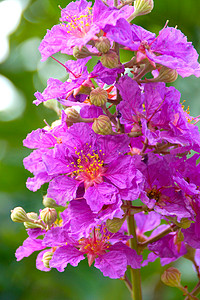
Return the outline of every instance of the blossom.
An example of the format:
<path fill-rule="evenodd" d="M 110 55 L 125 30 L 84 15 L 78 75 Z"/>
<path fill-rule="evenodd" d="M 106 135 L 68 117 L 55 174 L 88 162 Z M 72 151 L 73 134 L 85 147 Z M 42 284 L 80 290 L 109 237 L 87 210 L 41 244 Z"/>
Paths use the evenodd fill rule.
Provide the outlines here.
<path fill-rule="evenodd" d="M 69 74 L 69 78 L 67 81 L 63 82 L 57 79 L 52 78 L 48 79 L 47 84 L 47 88 L 41 93 L 37 91 L 34 95 L 37 99 L 33 103 L 37 105 L 48 100 L 53 99 L 57 99 L 62 105 L 68 106 L 68 99 L 73 92 L 74 97 L 80 93 L 82 88 L 82 94 L 89 92 L 87 88 L 94 87 L 90 79 L 87 69 L 86 64 L 91 57 L 87 58 L 81 59 L 74 61 L 75 60 L 70 60 L 65 63 L 66 69 Z"/>
<path fill-rule="evenodd" d="M 169 159 L 165 159 L 165 157 L 158 156 L 154 154 L 148 154 L 148 159 L 146 163 L 140 160 L 136 165 L 136 166 L 141 172 L 145 177 L 144 184 L 144 188 L 140 195 L 141 201 L 147 205 L 151 209 L 164 216 L 176 217 L 179 223 L 183 218 L 188 218 L 192 220 L 194 216 L 194 212 L 190 204 L 190 202 L 183 192 L 175 185 L 173 178 L 173 156 L 172 158 L 172 162 L 170 163 Z"/>
<path fill-rule="evenodd" d="M 56 249 L 52 258 L 50 262 L 50 266 L 58 269 L 64 272 L 64 268 L 69 264 L 73 266 L 77 266 L 79 262 L 85 258 L 84 255 L 88 256 L 87 257 L 89 266 L 95 261 L 94 266 L 102 272 L 104 276 L 108 276 L 111 278 L 119 278 L 123 276 L 127 268 L 127 265 L 129 265 L 133 268 L 140 268 L 140 264 L 142 257 L 138 255 L 135 250 L 131 249 L 126 245 L 123 242 L 119 241 L 118 234 L 112 234 L 107 231 L 104 225 L 100 226 L 102 227 L 98 227 L 91 232 L 90 236 L 86 238 L 82 237 L 79 241 L 73 241 Z M 125 238 L 125 239 L 129 239 L 130 237 Z"/>
<path fill-rule="evenodd" d="M 198 59 L 198 55 L 191 43 L 187 41 L 187 39 L 181 31 L 175 28 L 171 27 L 164 27 L 159 33 L 157 37 L 152 33 L 135 24 L 131 25 L 124 19 L 119 19 L 115 25 L 107 25 L 105 29 L 108 38 L 112 39 L 116 42 L 127 47 L 133 51 L 136 51 L 136 61 L 141 62 L 146 58 L 155 69 L 157 64 L 163 65 L 171 69 L 176 69 L 178 73 L 183 77 L 187 77 L 193 74 L 197 77 L 200 77 L 200 66 L 197 60 Z"/>
<path fill-rule="evenodd" d="M 74 2 L 70 3 L 66 8 L 61 10 L 61 24 L 53 26 L 52 30 L 48 30 L 46 35 L 42 41 L 39 47 L 42 57 L 42 61 L 46 60 L 50 56 L 55 53 L 60 51 L 67 54 L 72 54 L 72 49 L 75 45 L 80 47 L 87 44 L 91 40 L 97 38 L 96 35 L 108 24 L 114 24 L 115 26 L 117 20 L 122 17 L 127 17 L 131 12 L 133 8 L 128 10 L 126 9 L 119 10 L 113 7 L 109 7 L 105 5 L 102 1 L 98 0 L 95 1 L 93 8 L 91 8 L 91 3 L 84 0 Z"/>
<path fill-rule="evenodd" d="M 179 103 L 180 99 L 180 93 L 173 87 L 166 87 L 164 83 L 150 83 L 144 84 L 142 88 L 133 80 L 127 75 L 121 77 L 115 85 L 119 90 L 122 100 L 117 107 L 121 114 L 121 122 L 128 125 L 131 131 L 141 134 L 143 137 L 148 139 L 148 144 L 153 145 L 166 141 L 172 144 L 177 144 L 183 146 L 189 146 L 193 149 L 196 145 L 200 145 L 200 136 L 198 131 L 198 127 L 193 124 L 189 117 L 188 113 L 184 111 L 182 105 Z"/>

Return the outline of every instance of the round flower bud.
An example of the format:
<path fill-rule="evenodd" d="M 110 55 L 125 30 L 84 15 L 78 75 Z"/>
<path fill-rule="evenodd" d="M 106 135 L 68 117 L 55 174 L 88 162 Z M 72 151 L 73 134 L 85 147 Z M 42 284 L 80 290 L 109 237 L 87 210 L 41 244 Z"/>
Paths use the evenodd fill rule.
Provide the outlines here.
<path fill-rule="evenodd" d="M 26 228 L 41 228 L 40 225 L 39 225 L 33 221 L 34 222 L 24 222 L 25 229 Z M 38 220 L 38 214 L 33 212 L 29 212 L 31 213 L 27 213 L 28 218 L 31 220 Z"/>
<path fill-rule="evenodd" d="M 162 282 L 167 285 L 173 287 L 179 287 L 182 285 L 180 284 L 181 278 L 181 274 L 179 270 L 173 267 L 171 267 L 164 271 L 164 272 L 161 277 Z"/>
<path fill-rule="evenodd" d="M 115 68 L 119 65 L 119 61 L 118 56 L 116 53 L 116 52 L 110 50 L 110 51 L 102 55 L 100 60 L 103 66 L 111 69 L 114 68 Z"/>
<path fill-rule="evenodd" d="M 57 217 L 57 213 L 55 209 L 53 208 L 51 208 L 47 207 L 43 209 L 40 213 L 41 220 L 46 224 L 50 226 L 51 225 L 56 221 Z"/>
<path fill-rule="evenodd" d="M 79 115 L 78 111 L 71 107 L 67 107 L 69 108 L 65 109 L 65 112 L 67 116 L 67 121 L 69 121 L 75 123 L 80 121 L 80 113 Z"/>
<path fill-rule="evenodd" d="M 60 205 L 57 205 L 55 200 L 52 199 L 47 197 L 47 196 L 46 194 L 43 198 L 43 205 L 46 207 L 54 208 L 52 207 L 57 207 Z"/>
<path fill-rule="evenodd" d="M 49 263 L 53 256 L 53 252 L 49 251 L 48 251 L 44 253 L 42 260 L 43 263 L 46 268 L 50 268 Z"/>
<path fill-rule="evenodd" d="M 60 114 L 60 110 L 58 106 L 58 102 L 59 103 L 56 99 L 52 99 L 48 100 L 44 102 L 43 103 L 44 106 L 50 109 L 55 111 L 58 115 Z"/>
<path fill-rule="evenodd" d="M 103 36 L 101 37 L 99 37 L 98 40 L 95 41 L 95 46 L 99 52 L 103 53 L 107 53 L 109 51 L 111 46 L 110 43 L 109 39 Z"/>
<path fill-rule="evenodd" d="M 90 100 L 91 104 L 95 105 L 96 106 L 103 106 L 107 101 L 108 96 L 107 91 L 106 91 L 103 89 L 99 87 L 97 87 L 97 88 L 91 91 L 90 96 Z"/>
<path fill-rule="evenodd" d="M 92 55 L 93 53 L 90 52 L 86 46 L 82 46 L 80 49 L 79 46 L 75 46 L 73 49 L 73 55 L 76 59 L 80 59 L 85 58 Z"/>
<path fill-rule="evenodd" d="M 105 115 L 100 115 L 99 117 L 95 119 L 93 124 L 92 127 L 93 131 L 98 134 L 105 135 L 109 135 L 113 134 L 112 127 L 109 117 Z"/>
<path fill-rule="evenodd" d="M 28 221 L 29 221 L 29 219 L 25 211 L 22 207 L 15 207 L 17 208 L 13 208 L 15 209 L 11 211 L 11 218 L 13 222 L 22 223 Z"/>
<path fill-rule="evenodd" d="M 157 77 L 151 79 L 147 79 L 148 82 L 163 82 L 168 83 L 173 82 L 177 79 L 178 75 L 177 71 L 175 69 L 171 69 L 167 67 L 163 66 L 160 69 L 159 73 Z"/>
<path fill-rule="evenodd" d="M 147 14 L 151 12 L 154 6 L 154 4 L 153 0 L 135 0 L 134 3 L 134 13 L 126 20 L 130 22 L 132 20 L 137 16 L 143 15 Z"/>

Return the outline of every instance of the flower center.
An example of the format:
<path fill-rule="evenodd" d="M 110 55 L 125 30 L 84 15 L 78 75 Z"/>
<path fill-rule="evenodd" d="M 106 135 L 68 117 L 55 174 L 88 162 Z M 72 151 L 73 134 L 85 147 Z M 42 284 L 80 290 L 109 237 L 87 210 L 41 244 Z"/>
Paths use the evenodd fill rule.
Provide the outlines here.
<path fill-rule="evenodd" d="M 88 8 L 88 12 L 84 13 L 86 14 L 68 16 L 70 19 L 71 20 L 67 23 L 69 24 L 62 23 L 63 26 L 66 26 L 67 30 L 67 33 L 79 38 L 83 38 L 88 32 L 90 29 L 90 27 L 93 22 L 93 17 L 91 9 L 93 8 Z"/>
<path fill-rule="evenodd" d="M 106 228 L 105 227 L 101 228 L 103 229 L 101 233 L 99 226 L 98 228 L 94 228 L 94 229 L 90 237 L 88 238 L 83 238 L 79 240 L 79 251 L 80 251 L 87 255 L 89 265 L 90 267 L 96 257 L 100 255 L 103 255 L 110 246 L 111 244 L 109 243 L 110 235 L 106 232 Z"/>
<path fill-rule="evenodd" d="M 76 151 L 75 153 L 78 157 L 76 163 L 72 163 L 75 169 L 73 173 L 76 177 L 77 180 L 84 181 L 85 188 L 87 188 L 97 183 L 97 184 L 103 182 L 103 178 L 102 177 L 107 169 L 104 166 L 104 162 L 101 158 L 102 155 L 104 155 L 100 149 L 98 154 L 93 149 L 91 153 L 84 154 L 82 149 L 81 152 Z"/>
<path fill-rule="evenodd" d="M 161 196 L 161 192 L 155 188 L 151 188 L 153 189 L 147 191 L 147 197 L 150 199 L 155 199 L 157 203 L 159 201 Z"/>

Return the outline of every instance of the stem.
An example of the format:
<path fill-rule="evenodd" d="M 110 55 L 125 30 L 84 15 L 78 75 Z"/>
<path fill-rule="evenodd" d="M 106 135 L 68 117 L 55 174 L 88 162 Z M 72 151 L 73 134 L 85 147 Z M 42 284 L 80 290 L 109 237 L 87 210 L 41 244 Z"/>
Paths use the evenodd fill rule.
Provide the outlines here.
<path fill-rule="evenodd" d="M 132 285 L 126 274 L 125 274 L 123 279 L 125 284 L 129 290 L 132 295 Z"/>
<path fill-rule="evenodd" d="M 140 269 L 134 269 L 130 268 L 131 273 L 132 289 L 132 299 L 135 300 L 142 300 L 141 281 Z M 138 252 L 138 247 L 136 231 L 135 224 L 134 215 L 132 216 L 128 216 L 127 220 L 128 228 L 128 233 L 134 237 L 130 239 L 130 243 L 131 249 L 137 250 L 135 251 Z"/>
<path fill-rule="evenodd" d="M 190 295 L 195 296 L 197 296 L 200 292 L 200 281 L 199 281 L 195 288 L 194 288 L 192 292 L 190 292 Z M 185 300 L 189 300 L 189 299 L 188 295 L 185 299 Z"/>
<path fill-rule="evenodd" d="M 151 238 L 144 242 L 139 244 L 139 246 L 142 250 L 143 249 L 149 244 L 157 241 L 161 238 L 165 236 L 171 232 L 176 231 L 179 227 L 175 225 L 174 225 L 172 226 L 171 226 L 157 235 Z"/>

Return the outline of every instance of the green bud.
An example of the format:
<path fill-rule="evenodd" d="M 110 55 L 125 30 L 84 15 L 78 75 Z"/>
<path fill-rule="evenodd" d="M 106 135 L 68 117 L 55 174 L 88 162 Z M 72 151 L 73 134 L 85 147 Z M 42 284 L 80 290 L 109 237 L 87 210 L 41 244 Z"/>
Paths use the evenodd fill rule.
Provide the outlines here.
<path fill-rule="evenodd" d="M 79 46 L 75 46 L 73 49 L 73 55 L 76 59 L 80 59 L 85 58 L 89 56 L 92 56 L 97 55 L 97 54 L 90 52 L 86 46 L 83 46 L 79 48 Z"/>
<path fill-rule="evenodd" d="M 13 222 L 21 223 L 29 221 L 29 219 L 25 211 L 22 207 L 15 207 L 14 210 L 11 210 L 11 218 Z"/>
<path fill-rule="evenodd" d="M 179 287 L 181 286 L 180 281 L 181 283 L 181 274 L 179 270 L 173 267 L 171 267 L 164 271 L 164 272 L 161 277 L 162 282 L 166 285 L 173 287 Z"/>
<path fill-rule="evenodd" d="M 110 49 L 111 46 L 110 43 L 109 39 L 103 36 L 102 36 L 98 38 L 99 39 L 95 41 L 95 46 L 99 52 L 103 53 L 107 53 Z"/>
<path fill-rule="evenodd" d="M 92 90 L 90 94 L 90 100 L 91 104 L 95 105 L 96 106 L 103 106 L 107 101 L 108 95 L 107 91 L 106 91 L 103 89 L 99 87 L 96 87 L 98 88 Z"/>
<path fill-rule="evenodd" d="M 152 10 L 154 6 L 154 4 L 153 0 L 135 0 L 134 3 L 134 13 L 126 20 L 130 22 L 132 20 L 136 17 L 141 15 L 145 15 L 150 13 Z"/>
<path fill-rule="evenodd" d="M 60 110 L 58 106 L 58 101 L 55 99 L 51 99 L 49 100 L 48 100 L 44 102 L 43 103 L 44 106 L 50 109 L 55 111 L 59 116 L 60 114 Z"/>
<path fill-rule="evenodd" d="M 109 218 L 106 222 L 106 226 L 109 232 L 110 231 L 111 233 L 115 233 L 119 231 L 123 224 L 125 220 L 125 218 L 119 219 L 121 218 L 113 218 L 112 220 L 110 219 Z"/>
<path fill-rule="evenodd" d="M 92 126 L 93 131 L 98 134 L 105 135 L 111 135 L 113 134 L 112 127 L 109 117 L 105 115 L 100 115 L 98 118 L 94 119 L 94 122 Z"/>
<path fill-rule="evenodd" d="M 73 123 L 79 122 L 81 120 L 80 113 L 79 115 L 78 111 L 71 107 L 67 107 L 69 108 L 65 109 L 65 112 L 67 116 L 67 121 L 69 121 Z"/>
<path fill-rule="evenodd" d="M 29 212 L 31 213 L 27 213 L 28 218 L 31 220 L 33 220 L 32 222 L 24 222 L 25 229 L 26 228 L 40 228 L 42 227 L 38 224 L 33 222 L 35 221 L 34 220 L 37 221 L 38 219 L 38 214 L 33 212 Z"/>
<path fill-rule="evenodd" d="M 178 75 L 177 71 L 175 69 L 171 69 L 164 66 L 163 65 L 160 69 L 159 74 L 157 77 L 149 79 L 146 80 L 149 82 L 163 82 L 168 83 L 173 82 L 177 79 Z"/>
<path fill-rule="evenodd" d="M 42 260 L 43 263 L 46 268 L 50 268 L 49 263 L 53 256 L 53 252 L 49 251 L 48 251 L 44 253 Z"/>
<path fill-rule="evenodd" d="M 53 208 L 51 208 L 47 207 L 43 209 L 40 213 L 41 220 L 46 224 L 50 226 L 51 225 L 56 221 L 57 217 L 57 213 L 55 209 Z"/>
<path fill-rule="evenodd" d="M 55 200 L 52 199 L 47 197 L 47 196 L 46 194 L 43 198 L 43 205 L 46 207 L 54 208 L 52 207 L 57 207 L 60 205 L 57 205 Z"/>
<path fill-rule="evenodd" d="M 115 68 L 119 65 L 119 61 L 118 56 L 115 51 L 110 50 L 110 51 L 102 55 L 100 60 L 103 66 L 104 66 L 111 69 L 114 68 Z"/>

